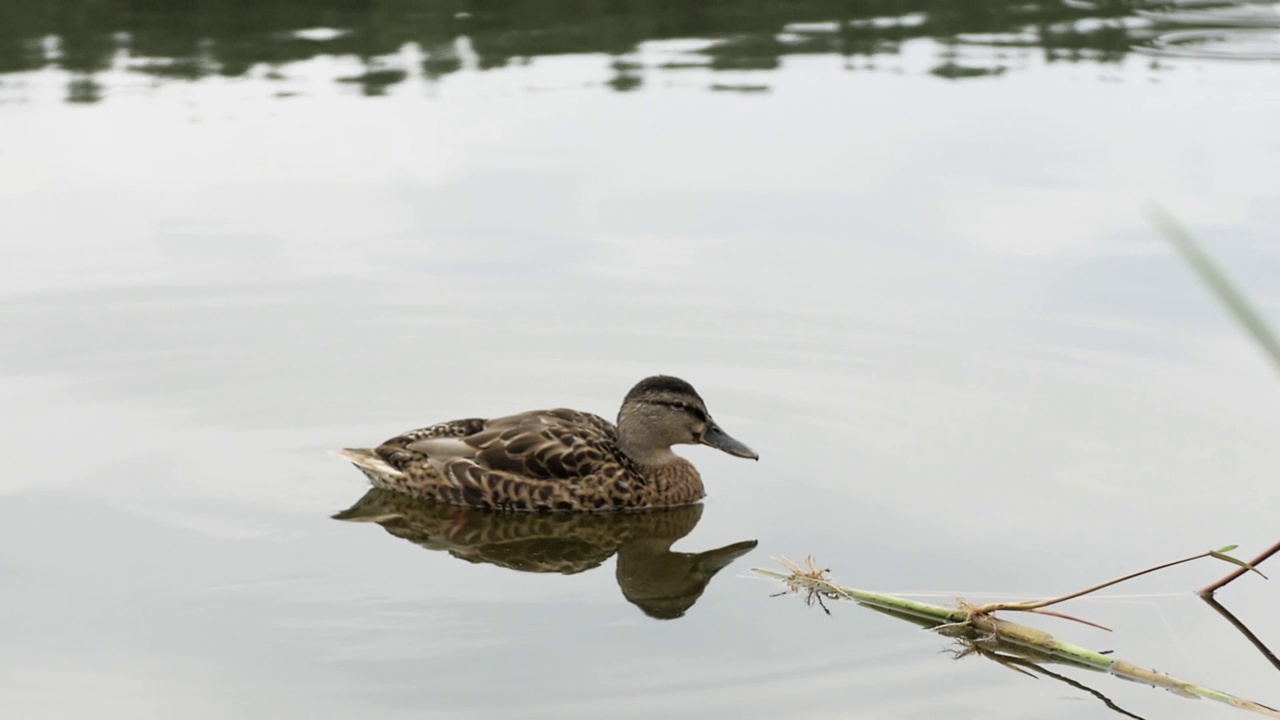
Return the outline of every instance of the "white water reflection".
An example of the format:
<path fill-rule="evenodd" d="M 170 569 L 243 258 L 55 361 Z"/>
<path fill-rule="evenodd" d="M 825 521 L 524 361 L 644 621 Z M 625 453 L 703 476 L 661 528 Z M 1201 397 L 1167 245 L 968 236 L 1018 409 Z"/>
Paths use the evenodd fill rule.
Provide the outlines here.
<path fill-rule="evenodd" d="M 1229 60 L 1280 60 L 1280 3 L 1198 2 L 1153 5 L 1153 9 L 1135 9 L 1135 15 L 1152 22 L 1160 32 L 1137 50 L 1161 56 Z M 1172 31 L 1164 29 L 1170 26 L 1180 28 Z"/>
<path fill-rule="evenodd" d="M 1165 33 L 1152 39 L 1151 44 L 1153 51 L 1158 54 L 1181 57 L 1250 60 L 1280 60 L 1280 30 L 1236 30 L 1196 30 Z"/>
<path fill-rule="evenodd" d="M 1240 27 L 1253 28 L 1280 27 L 1280 3 L 1252 3 L 1218 4 L 1203 10 L 1208 3 L 1191 6 L 1198 9 L 1186 9 L 1175 5 L 1175 9 L 1155 10 L 1138 9 L 1134 12 L 1139 16 L 1163 23 L 1220 27 Z"/>

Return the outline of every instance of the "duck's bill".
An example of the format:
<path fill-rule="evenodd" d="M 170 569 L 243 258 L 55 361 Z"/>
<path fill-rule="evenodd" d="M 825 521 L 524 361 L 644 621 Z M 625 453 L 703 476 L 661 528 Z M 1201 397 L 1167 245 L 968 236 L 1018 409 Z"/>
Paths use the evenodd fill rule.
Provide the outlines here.
<path fill-rule="evenodd" d="M 712 422 L 703 435 L 701 443 L 720 450 L 734 456 L 758 460 L 759 456 L 748 446 L 728 435 L 717 425 Z"/>

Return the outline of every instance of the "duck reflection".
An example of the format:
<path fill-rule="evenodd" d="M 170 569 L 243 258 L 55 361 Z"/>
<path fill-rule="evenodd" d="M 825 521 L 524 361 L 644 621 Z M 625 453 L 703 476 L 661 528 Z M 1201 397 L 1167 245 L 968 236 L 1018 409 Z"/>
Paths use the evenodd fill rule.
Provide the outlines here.
<path fill-rule="evenodd" d="M 677 619 L 691 608 L 717 573 L 758 545 L 753 539 L 698 553 L 673 552 L 671 545 L 693 531 L 704 509 L 701 504 L 644 512 L 620 514 L 516 514 L 447 505 L 395 492 L 373 488 L 349 508 L 333 516 L 338 520 L 377 523 L 390 534 L 431 550 L 442 550 L 467 562 L 491 564 L 522 572 L 575 574 L 597 567 L 616 553 L 616 579 L 624 597 L 651 618 Z"/>

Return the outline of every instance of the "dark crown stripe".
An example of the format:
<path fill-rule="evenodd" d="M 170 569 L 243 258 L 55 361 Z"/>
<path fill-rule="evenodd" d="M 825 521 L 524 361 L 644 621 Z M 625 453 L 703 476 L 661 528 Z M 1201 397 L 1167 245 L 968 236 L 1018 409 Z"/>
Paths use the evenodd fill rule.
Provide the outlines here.
<path fill-rule="evenodd" d="M 671 407 L 680 409 L 700 420 L 704 422 L 708 420 L 706 412 L 702 408 L 679 401 L 660 399 L 646 399 L 641 401 L 650 404 Z"/>
<path fill-rule="evenodd" d="M 644 396 L 665 395 L 688 396 L 701 401 L 700 396 L 688 382 L 672 376 L 659 375 L 646 378 L 637 383 L 628 393 L 624 401 L 644 398 Z"/>

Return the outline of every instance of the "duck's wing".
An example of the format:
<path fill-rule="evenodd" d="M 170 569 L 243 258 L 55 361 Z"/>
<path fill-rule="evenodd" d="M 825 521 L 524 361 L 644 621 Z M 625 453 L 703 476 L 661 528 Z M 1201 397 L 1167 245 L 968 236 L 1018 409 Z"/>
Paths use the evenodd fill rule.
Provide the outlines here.
<path fill-rule="evenodd" d="M 415 443 L 456 440 L 482 432 L 489 421 L 481 418 L 469 418 L 440 423 L 430 426 L 409 431 L 386 441 L 372 452 L 381 459 L 399 471 L 405 470 L 410 464 L 423 461 L 423 450 L 414 450 Z"/>
<path fill-rule="evenodd" d="M 606 510 L 614 506 L 606 481 L 623 479 L 634 471 L 630 463 L 616 447 L 616 429 L 601 417 L 570 410 L 547 410 L 488 420 L 455 421 L 410 432 L 385 442 L 372 452 L 391 471 L 370 475 L 376 485 L 457 505 L 499 509 L 547 511 L 583 509 Z M 593 485 L 591 492 L 583 494 L 584 482 Z"/>
<path fill-rule="evenodd" d="M 531 480 L 571 480 L 596 475 L 606 468 L 621 463 L 616 447 L 616 431 L 612 424 L 596 415 L 564 409 L 529 412 L 487 421 L 479 431 L 463 436 L 427 436 L 409 443 L 407 449 L 426 456 L 431 463 L 460 481 L 478 480 L 481 473 L 507 474 Z"/>

